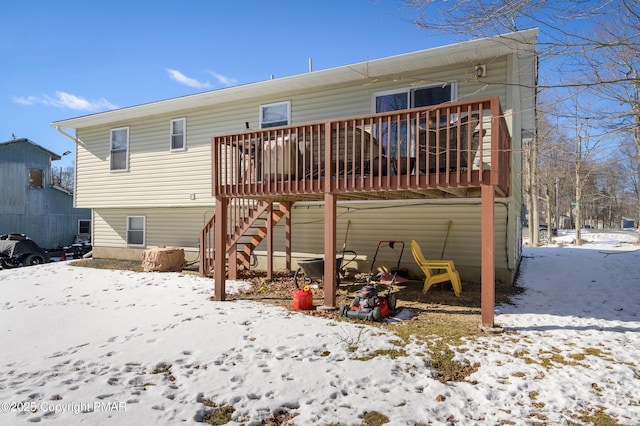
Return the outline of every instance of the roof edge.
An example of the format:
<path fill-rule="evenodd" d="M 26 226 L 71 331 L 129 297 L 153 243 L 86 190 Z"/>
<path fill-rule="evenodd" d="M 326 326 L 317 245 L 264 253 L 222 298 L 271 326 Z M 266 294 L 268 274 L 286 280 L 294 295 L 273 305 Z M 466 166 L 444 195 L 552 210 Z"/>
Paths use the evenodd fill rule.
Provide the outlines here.
<path fill-rule="evenodd" d="M 50 126 L 56 128 L 74 129 L 99 125 L 164 113 L 169 111 L 217 104 L 254 96 L 256 91 L 266 95 L 280 92 L 286 89 L 319 87 L 337 82 L 348 81 L 370 77 L 388 65 L 420 58 L 450 55 L 452 48 L 458 53 L 468 51 L 476 54 L 483 49 L 487 49 L 488 55 L 490 47 L 504 54 L 521 46 L 530 51 L 535 51 L 536 40 L 539 33 L 538 27 L 529 29 L 471 40 L 375 59 L 273 79 L 255 82 L 162 100 L 51 122 Z M 358 69 L 368 70 L 364 76 Z M 316 83 L 324 77 L 323 84 Z"/>

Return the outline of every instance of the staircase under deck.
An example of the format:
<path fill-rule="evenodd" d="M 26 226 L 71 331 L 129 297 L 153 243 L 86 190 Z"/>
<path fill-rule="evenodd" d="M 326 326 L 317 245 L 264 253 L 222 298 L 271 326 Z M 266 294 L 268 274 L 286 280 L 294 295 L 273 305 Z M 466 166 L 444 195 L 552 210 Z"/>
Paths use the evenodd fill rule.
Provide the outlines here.
<path fill-rule="evenodd" d="M 216 213 L 208 231 L 203 230 L 202 239 L 208 239 L 213 247 L 224 247 L 227 254 L 237 243 L 229 229 L 230 208 L 240 200 L 256 200 L 270 206 L 275 202 L 285 206 L 284 212 L 296 201 L 319 200 L 324 202 L 325 281 L 334 285 L 325 287 L 324 303 L 329 307 L 335 307 L 336 299 L 336 203 L 340 200 L 363 200 L 429 198 L 482 198 L 482 324 L 493 327 L 495 273 L 494 254 L 494 202 L 496 196 L 508 196 L 509 190 L 511 140 L 498 97 L 407 110 L 217 136 L 212 137 L 212 185 L 216 203 Z M 216 300 L 225 300 L 226 256 L 216 256 L 212 261 Z M 230 269 L 237 267 L 234 255 L 228 265 Z M 268 265 L 273 254 L 268 244 Z M 291 247 L 287 230 L 287 249 Z M 235 271 L 229 270 L 229 277 L 235 276 Z"/>

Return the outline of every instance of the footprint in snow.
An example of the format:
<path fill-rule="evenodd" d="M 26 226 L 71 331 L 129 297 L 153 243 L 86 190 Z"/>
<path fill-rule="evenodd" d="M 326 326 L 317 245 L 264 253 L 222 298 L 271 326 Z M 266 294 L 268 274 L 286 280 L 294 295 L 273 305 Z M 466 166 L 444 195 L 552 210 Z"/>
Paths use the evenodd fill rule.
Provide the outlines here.
<path fill-rule="evenodd" d="M 96 398 L 102 400 L 102 399 L 106 399 L 111 397 L 115 394 L 111 393 L 109 394 L 103 394 L 96 396 Z"/>

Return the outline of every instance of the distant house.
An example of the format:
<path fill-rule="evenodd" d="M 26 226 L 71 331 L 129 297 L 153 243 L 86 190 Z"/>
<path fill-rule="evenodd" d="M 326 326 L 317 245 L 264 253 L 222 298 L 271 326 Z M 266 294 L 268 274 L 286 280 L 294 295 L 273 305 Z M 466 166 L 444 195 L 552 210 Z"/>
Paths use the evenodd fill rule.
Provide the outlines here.
<path fill-rule="evenodd" d="M 53 126 L 77 143 L 76 205 L 94 209 L 93 257 L 140 259 L 142 250 L 163 245 L 183 247 L 191 260 L 200 258 L 202 273 L 210 274 L 215 267 L 217 291 L 224 292 L 224 257 L 228 257 L 230 277 L 237 262 L 257 262 L 259 267 L 296 268 L 295 261 L 324 254 L 328 260 L 343 246 L 358 253 L 357 269 L 366 272 L 378 240 L 418 240 L 426 257 L 453 259 L 464 282 L 494 281 L 513 283 L 521 257 L 522 147 L 535 133 L 537 67 L 536 44 L 537 28 L 487 38 L 227 88 L 54 122 Z M 407 249 L 400 265 L 416 276 L 421 272 Z M 263 212 L 266 225 L 254 226 L 257 212 Z M 270 225 L 274 234 L 263 231 Z"/>
<path fill-rule="evenodd" d="M 26 138 L 21 138 L 0 143 L 0 235 L 11 233 L 19 233 L 27 235 L 43 248 L 55 248 L 71 244 L 76 234 L 82 234 L 89 237 L 91 232 L 91 210 L 84 208 L 74 208 L 74 202 L 72 193 L 54 184 L 52 180 L 51 162 L 62 159 L 60 155 L 54 153 Z"/>
<path fill-rule="evenodd" d="M 634 228 L 635 227 L 635 223 L 634 219 L 628 218 L 623 217 L 621 221 L 621 228 L 624 229 Z"/>

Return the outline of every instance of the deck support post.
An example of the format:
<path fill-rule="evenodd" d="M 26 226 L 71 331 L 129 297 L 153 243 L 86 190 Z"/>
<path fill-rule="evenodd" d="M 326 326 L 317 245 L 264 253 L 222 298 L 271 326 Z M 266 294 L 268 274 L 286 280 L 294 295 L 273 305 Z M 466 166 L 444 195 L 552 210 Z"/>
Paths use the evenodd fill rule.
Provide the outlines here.
<path fill-rule="evenodd" d="M 217 252 L 214 258 L 214 298 L 218 301 L 225 301 L 226 257 L 227 222 L 227 212 L 229 201 L 227 197 L 216 196 L 215 216 L 214 237 L 214 246 Z"/>
<path fill-rule="evenodd" d="M 289 202 L 283 202 L 282 204 L 285 209 L 285 264 L 286 270 L 289 274 L 292 270 L 291 245 L 291 239 L 292 235 L 291 230 L 291 211 L 293 203 Z"/>
<path fill-rule="evenodd" d="M 482 246 L 481 257 L 481 315 L 482 327 L 487 328 L 494 328 L 495 288 L 495 198 L 494 187 L 491 185 L 481 185 L 481 242 Z"/>
<path fill-rule="evenodd" d="M 228 251 L 228 261 L 227 272 L 229 280 L 236 280 L 238 275 L 238 261 L 237 248 L 237 244 L 233 244 Z"/>
<path fill-rule="evenodd" d="M 267 273 L 266 280 L 273 280 L 273 229 L 274 225 L 273 216 L 273 202 L 269 202 L 267 210 L 266 230 L 267 248 Z"/>
<path fill-rule="evenodd" d="M 337 222 L 336 211 L 336 195 L 327 191 L 324 195 L 324 303 L 325 307 L 336 307 L 336 277 L 337 273 L 336 268 L 336 226 Z"/>

